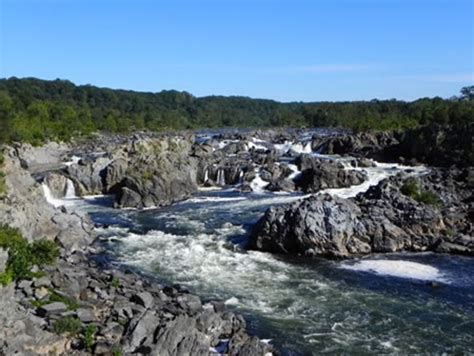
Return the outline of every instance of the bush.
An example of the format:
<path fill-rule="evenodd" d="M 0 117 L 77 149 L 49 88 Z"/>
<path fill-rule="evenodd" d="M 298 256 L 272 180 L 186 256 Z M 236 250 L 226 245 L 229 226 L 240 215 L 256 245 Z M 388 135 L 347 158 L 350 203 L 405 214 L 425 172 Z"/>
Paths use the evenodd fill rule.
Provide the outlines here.
<path fill-rule="evenodd" d="M 416 180 L 412 178 L 409 178 L 403 185 L 401 188 L 401 190 L 402 194 L 403 194 L 412 198 L 414 198 L 417 194 L 418 196 L 419 188 L 418 184 Z"/>
<path fill-rule="evenodd" d="M 443 203 L 436 193 L 430 191 L 424 190 L 420 188 L 418 182 L 413 178 L 409 178 L 403 185 L 400 190 L 403 194 L 421 203 L 434 206 L 439 206 Z"/>
<path fill-rule="evenodd" d="M 428 191 L 423 191 L 418 194 L 416 200 L 419 202 L 430 205 L 436 206 L 440 206 L 442 202 L 438 195 L 437 196 L 434 192 Z"/>
<path fill-rule="evenodd" d="M 44 265 L 53 264 L 59 256 L 60 254 L 59 248 L 55 242 L 48 240 L 40 240 L 32 243 L 30 247 L 33 260 L 33 265 L 43 266 Z"/>
<path fill-rule="evenodd" d="M 9 254 L 6 270 L 0 277 L 0 282 L 4 285 L 16 280 L 36 277 L 37 273 L 31 272 L 31 268 L 35 265 L 41 268 L 45 265 L 54 263 L 59 255 L 59 249 L 53 241 L 41 240 L 31 243 L 24 239 L 18 230 L 5 226 L 0 226 L 0 248 L 8 250 Z"/>
<path fill-rule="evenodd" d="M 69 317 L 64 317 L 55 321 L 53 324 L 53 329 L 56 333 L 61 335 L 63 334 L 67 334 L 70 336 L 76 336 L 81 330 L 81 324 L 80 320 L 71 316 L 67 316 Z"/>
<path fill-rule="evenodd" d="M 111 286 L 115 288 L 118 288 L 120 285 L 120 279 L 116 277 L 113 277 L 112 281 L 111 282 Z"/>
<path fill-rule="evenodd" d="M 97 331 L 97 327 L 94 325 L 89 325 L 85 328 L 84 333 L 84 339 L 85 345 L 88 351 L 91 351 L 94 341 L 94 336 Z"/>

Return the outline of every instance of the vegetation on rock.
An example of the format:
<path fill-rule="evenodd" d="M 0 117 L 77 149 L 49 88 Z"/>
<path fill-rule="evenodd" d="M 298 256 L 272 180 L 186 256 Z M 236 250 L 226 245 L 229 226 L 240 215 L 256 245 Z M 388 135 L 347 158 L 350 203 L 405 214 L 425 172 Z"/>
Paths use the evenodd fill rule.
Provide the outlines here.
<path fill-rule="evenodd" d="M 52 241 L 44 240 L 40 240 L 30 243 L 22 237 L 21 233 L 16 229 L 5 226 L 0 226 L 0 248 L 8 250 L 8 259 L 5 271 L 0 274 L 0 282 L 4 285 L 16 280 L 30 278 L 38 275 L 31 271 L 32 267 L 36 266 L 40 268 L 44 266 L 55 262 L 60 253 L 57 245 Z"/>
<path fill-rule="evenodd" d="M 81 327 L 81 322 L 80 320 L 76 318 L 71 316 L 66 316 L 68 317 L 63 317 L 57 320 L 53 323 L 53 330 L 58 334 L 66 334 L 69 336 L 74 336 L 80 333 L 82 326 Z"/>
<path fill-rule="evenodd" d="M 419 185 L 416 179 L 408 179 L 403 185 L 400 190 L 405 195 L 421 203 L 430 205 L 435 206 L 439 206 L 442 202 L 438 195 L 431 191 L 423 190 Z"/>

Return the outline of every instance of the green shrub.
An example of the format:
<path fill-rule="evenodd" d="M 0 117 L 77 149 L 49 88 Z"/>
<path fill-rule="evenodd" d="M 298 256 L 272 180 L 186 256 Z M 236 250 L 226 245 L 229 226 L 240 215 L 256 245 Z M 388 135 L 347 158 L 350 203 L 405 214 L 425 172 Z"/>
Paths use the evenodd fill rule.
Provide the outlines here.
<path fill-rule="evenodd" d="M 5 273 L 3 273 L 0 282 L 3 284 L 21 279 L 36 277 L 42 273 L 35 272 L 31 272 L 31 268 L 35 265 L 41 268 L 45 265 L 54 263 L 59 255 L 59 249 L 53 241 L 41 240 L 31 243 L 24 239 L 18 230 L 5 226 L 0 226 L 0 248 L 8 250 L 9 256 Z"/>
<path fill-rule="evenodd" d="M 69 317 L 64 317 L 55 321 L 53 324 L 53 329 L 56 333 L 61 335 L 63 334 L 67 334 L 70 336 L 74 336 L 78 335 L 81 330 L 81 324 L 80 320 L 71 316 L 67 316 Z"/>
<path fill-rule="evenodd" d="M 59 248 L 55 242 L 48 240 L 41 240 L 33 242 L 30 246 L 33 261 L 31 262 L 35 265 L 41 266 L 51 264 L 53 264 L 59 256 L 60 254 Z"/>
<path fill-rule="evenodd" d="M 0 274 L 0 284 L 4 286 L 5 286 L 13 282 L 13 274 L 11 270 L 8 270 Z"/>
<path fill-rule="evenodd" d="M 414 198 L 418 195 L 419 191 L 419 186 L 416 180 L 412 178 L 409 178 L 403 185 L 401 188 L 401 192 L 405 195 Z"/>
<path fill-rule="evenodd" d="M 94 341 L 94 336 L 97 331 L 97 327 L 96 326 L 91 324 L 86 327 L 84 331 L 84 339 L 85 345 L 88 351 L 91 351 Z"/>
<path fill-rule="evenodd" d="M 112 281 L 111 282 L 111 286 L 115 288 L 118 288 L 120 285 L 120 279 L 116 277 L 113 277 Z"/>
<path fill-rule="evenodd" d="M 434 206 L 441 206 L 442 202 L 438 195 L 431 191 L 424 190 L 420 188 L 418 182 L 413 178 L 409 178 L 403 185 L 400 190 L 403 194 L 421 203 Z"/>
<path fill-rule="evenodd" d="M 442 203 L 440 197 L 433 192 L 429 191 L 421 191 L 415 199 L 419 202 L 430 205 L 435 206 L 440 206 Z"/>
<path fill-rule="evenodd" d="M 153 172 L 149 171 L 144 171 L 142 174 L 142 178 L 145 180 L 151 180 L 153 178 L 154 174 Z"/>

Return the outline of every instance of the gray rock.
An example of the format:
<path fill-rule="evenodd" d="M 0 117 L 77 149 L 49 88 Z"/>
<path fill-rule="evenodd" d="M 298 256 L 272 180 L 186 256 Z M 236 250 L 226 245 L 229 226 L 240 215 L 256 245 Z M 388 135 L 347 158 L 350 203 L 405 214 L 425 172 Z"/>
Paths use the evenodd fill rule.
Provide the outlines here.
<path fill-rule="evenodd" d="M 155 332 L 159 324 L 159 320 L 157 316 L 149 310 L 141 316 L 134 317 L 131 321 L 125 333 L 124 338 L 124 352 L 135 352 L 139 347 L 144 346 L 149 346 L 153 343 L 154 339 Z"/>
<path fill-rule="evenodd" d="M 64 303 L 60 302 L 52 302 L 54 303 L 47 304 L 38 308 L 37 308 L 36 312 L 38 316 L 44 317 L 63 313 L 67 310 L 67 306 Z"/>
<path fill-rule="evenodd" d="M 154 304 L 154 297 L 148 292 L 140 292 L 131 297 L 131 301 L 144 307 L 147 309 L 152 308 Z"/>
<path fill-rule="evenodd" d="M 4 272 L 8 261 L 9 255 L 8 251 L 1 248 L 0 249 L 0 273 Z"/>
<path fill-rule="evenodd" d="M 50 287 L 51 285 L 51 280 L 47 277 L 46 276 L 34 280 L 33 284 L 35 288 L 44 287 Z"/>
<path fill-rule="evenodd" d="M 77 316 L 81 321 L 85 323 L 89 323 L 93 322 L 97 320 L 97 318 L 93 311 L 90 309 L 83 308 L 79 308 L 76 312 Z"/>

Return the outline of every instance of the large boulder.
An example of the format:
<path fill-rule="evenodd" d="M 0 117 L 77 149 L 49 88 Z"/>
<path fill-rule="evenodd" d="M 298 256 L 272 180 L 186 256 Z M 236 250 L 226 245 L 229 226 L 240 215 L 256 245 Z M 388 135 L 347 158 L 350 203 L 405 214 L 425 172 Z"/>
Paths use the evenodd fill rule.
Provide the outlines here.
<path fill-rule="evenodd" d="M 465 237 L 472 234 L 472 225 L 467 217 L 468 213 L 465 205 L 448 207 L 432 205 L 401 193 L 402 178 L 395 177 L 385 180 L 354 199 L 343 199 L 326 195 L 313 196 L 302 201 L 284 206 L 270 208 L 256 225 L 250 237 L 249 248 L 277 253 L 315 255 L 330 257 L 347 257 L 354 254 L 365 254 L 375 252 L 417 251 L 448 251 L 470 255 L 474 255 L 473 240 Z"/>
<path fill-rule="evenodd" d="M 365 172 L 346 168 L 341 164 L 334 161 L 324 160 L 319 160 L 316 158 L 308 156 L 302 156 L 297 161 L 299 168 L 302 172 L 296 182 L 298 187 L 299 187 L 306 193 L 314 193 L 327 188 L 339 188 L 362 184 L 367 177 Z"/>
<path fill-rule="evenodd" d="M 116 187 L 117 194 L 115 203 L 116 207 L 126 207 L 141 208 L 167 205 L 175 201 L 186 198 L 197 190 L 197 163 L 195 158 L 191 157 L 192 145 L 189 139 L 178 136 L 174 137 L 162 137 L 155 139 L 138 140 L 131 143 L 129 150 L 128 165 L 125 172 L 125 164 L 121 165 L 122 172 L 116 176 L 124 177 Z M 120 171 L 117 167 L 114 171 Z"/>
<path fill-rule="evenodd" d="M 312 196 L 300 203 L 294 203 L 288 206 L 270 208 L 262 219 L 257 223 L 250 240 L 250 248 L 277 253 L 294 254 L 320 255 L 330 257 L 342 257 L 354 253 L 370 252 L 370 246 L 365 239 L 354 239 L 353 236 L 365 236 L 365 229 L 359 220 L 361 212 L 357 205 L 351 201 L 327 195 Z"/>
<path fill-rule="evenodd" d="M 105 190 L 104 184 L 106 173 L 106 167 L 111 163 L 111 159 L 107 157 L 100 157 L 96 159 L 86 159 L 80 160 L 78 164 L 73 164 L 67 167 L 67 173 L 74 182 L 80 196 L 87 195 L 94 195 L 103 194 Z"/>

